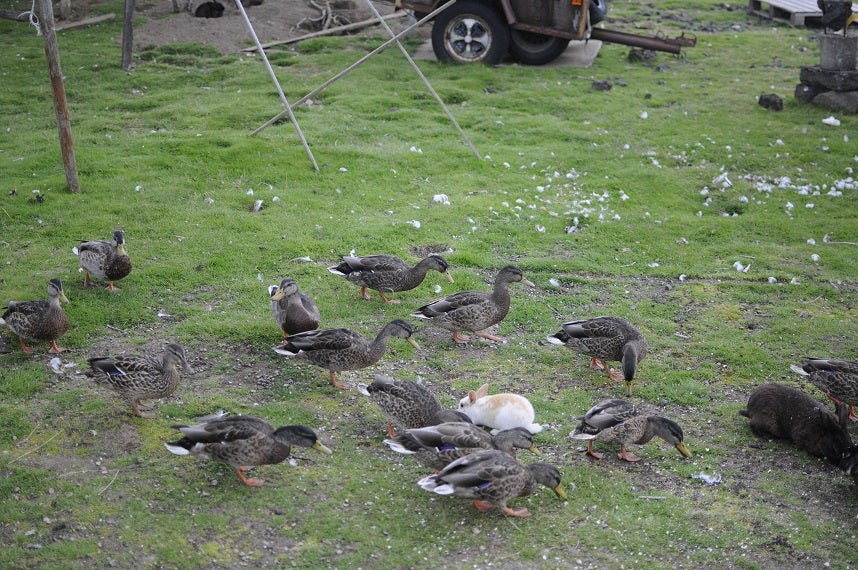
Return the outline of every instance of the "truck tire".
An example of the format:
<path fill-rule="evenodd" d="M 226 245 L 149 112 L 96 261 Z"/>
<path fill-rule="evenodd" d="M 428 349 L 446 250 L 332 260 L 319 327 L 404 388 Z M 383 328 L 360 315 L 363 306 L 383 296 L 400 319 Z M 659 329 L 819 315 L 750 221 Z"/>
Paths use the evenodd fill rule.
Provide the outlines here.
<path fill-rule="evenodd" d="M 563 38 L 519 30 L 513 28 L 510 33 L 510 44 L 509 51 L 511 56 L 520 63 L 527 65 L 543 65 L 555 60 L 564 52 L 571 40 Z"/>
<path fill-rule="evenodd" d="M 509 29 L 499 12 L 488 5 L 474 0 L 460 0 L 435 17 L 432 30 L 432 44 L 434 53 L 439 61 L 462 63 L 481 63 L 491 65 L 499 64 L 508 51 L 510 34 Z"/>
<path fill-rule="evenodd" d="M 589 25 L 592 26 L 604 20 L 607 14 L 607 4 L 605 0 L 590 0 L 588 13 L 589 15 Z"/>

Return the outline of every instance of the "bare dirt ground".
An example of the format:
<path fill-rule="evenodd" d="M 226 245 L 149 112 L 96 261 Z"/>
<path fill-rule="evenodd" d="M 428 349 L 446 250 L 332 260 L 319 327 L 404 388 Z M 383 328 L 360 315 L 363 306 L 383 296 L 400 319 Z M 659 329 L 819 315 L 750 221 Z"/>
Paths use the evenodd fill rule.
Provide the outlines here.
<path fill-rule="evenodd" d="M 187 8 L 187 0 L 177 0 L 180 12 L 174 12 L 172 0 L 137 0 L 135 7 L 136 19 L 143 21 L 135 26 L 133 32 L 135 51 L 153 46 L 180 43 L 200 43 L 214 47 L 224 53 L 234 53 L 253 44 L 252 37 L 244 19 L 233 0 L 219 0 L 224 7 L 223 16 L 218 18 L 195 17 Z M 311 3 L 307 0 L 263 0 L 262 4 L 246 7 L 245 11 L 259 40 L 263 43 L 297 37 L 319 30 L 327 19 L 329 28 L 374 18 L 366 0 L 343 0 Z M 102 4 L 102 0 L 72 0 L 72 21 L 90 16 L 92 6 Z M 373 4 L 382 16 L 393 12 L 393 2 L 377 2 Z M 193 10 L 205 0 L 193 0 Z M 318 7 L 333 6 L 329 12 Z M 370 27 L 378 34 L 378 26 Z M 389 25 L 395 29 L 395 21 Z M 115 16 L 121 19 L 122 13 Z"/>

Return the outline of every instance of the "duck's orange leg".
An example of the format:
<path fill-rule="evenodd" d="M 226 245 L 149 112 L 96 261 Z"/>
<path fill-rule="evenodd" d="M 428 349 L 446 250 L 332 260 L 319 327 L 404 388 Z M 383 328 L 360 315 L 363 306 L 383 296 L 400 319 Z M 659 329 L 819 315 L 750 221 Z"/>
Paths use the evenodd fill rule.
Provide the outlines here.
<path fill-rule="evenodd" d="M 593 441 L 591 440 L 588 444 L 587 454 L 593 457 L 598 460 L 602 459 L 603 455 L 602 453 L 596 452 L 593 448 Z"/>
<path fill-rule="evenodd" d="M 151 419 L 155 417 L 155 415 L 151 413 L 142 412 L 140 408 L 142 402 L 138 399 L 133 401 L 132 408 L 134 414 L 142 418 Z"/>
<path fill-rule="evenodd" d="M 264 485 L 264 480 L 255 478 L 248 478 L 244 473 L 245 467 L 238 467 L 235 471 L 242 483 L 248 486 L 255 487 L 260 487 Z"/>
<path fill-rule="evenodd" d="M 378 292 L 379 294 L 382 299 L 385 303 L 392 304 L 400 304 L 400 301 L 396 299 L 389 299 L 383 292 L 379 291 Z"/>
<path fill-rule="evenodd" d="M 23 352 L 28 354 L 32 353 L 33 349 L 32 347 L 27 346 L 23 338 L 19 336 L 19 340 L 21 349 Z"/>
<path fill-rule="evenodd" d="M 58 354 L 68 349 L 64 348 L 66 347 L 61 347 L 57 345 L 56 340 L 52 340 L 50 344 L 50 347 L 48 351 L 51 354 Z"/>
<path fill-rule="evenodd" d="M 367 291 L 367 289 L 364 285 L 364 287 L 361 287 L 360 294 L 364 300 L 365 300 L 369 301 L 371 298 Z"/>
<path fill-rule="evenodd" d="M 496 505 L 487 501 L 475 500 L 471 502 L 479 512 L 486 512 L 495 508 Z"/>
<path fill-rule="evenodd" d="M 629 462 L 637 462 L 641 460 L 641 458 L 636 456 L 631 453 L 626 451 L 624 446 L 621 446 L 621 452 L 617 454 L 619 458 Z"/>
<path fill-rule="evenodd" d="M 393 438 L 397 437 L 395 433 L 391 422 L 388 422 L 387 430 L 390 438 Z"/>
<path fill-rule="evenodd" d="M 339 389 L 344 390 L 346 389 L 346 386 L 337 380 L 336 376 L 336 372 L 330 371 L 330 379 L 331 385 Z"/>
<path fill-rule="evenodd" d="M 858 415 L 855 413 L 853 405 L 849 405 L 849 418 L 853 421 L 858 421 Z M 841 401 L 833 396 L 829 393 L 826 393 L 826 395 L 829 399 L 835 403 L 835 406 L 839 406 L 841 403 Z"/>
<path fill-rule="evenodd" d="M 120 291 L 120 288 L 116 287 L 113 283 L 114 282 L 110 281 L 108 286 L 105 288 L 111 291 Z"/>
<path fill-rule="evenodd" d="M 453 340 L 458 343 L 465 343 L 469 341 L 470 339 L 469 337 L 463 336 L 458 332 L 460 331 L 454 331 L 453 334 Z"/>
<path fill-rule="evenodd" d="M 506 342 L 504 338 L 486 333 L 480 332 L 475 332 L 474 334 L 479 337 L 487 339 L 495 342 L 502 343 Z"/>
<path fill-rule="evenodd" d="M 528 517 L 532 516 L 531 512 L 526 508 L 521 508 L 515 509 L 508 507 L 503 507 L 502 511 L 505 515 L 513 517 Z"/>

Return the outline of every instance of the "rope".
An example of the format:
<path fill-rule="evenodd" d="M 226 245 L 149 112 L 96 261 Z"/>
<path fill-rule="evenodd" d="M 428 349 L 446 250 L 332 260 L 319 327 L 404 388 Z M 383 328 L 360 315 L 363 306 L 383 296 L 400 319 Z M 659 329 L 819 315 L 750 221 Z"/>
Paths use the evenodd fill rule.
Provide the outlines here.
<path fill-rule="evenodd" d="M 31 10 L 23 12 L 18 15 L 18 18 L 21 18 L 22 16 L 27 15 L 27 19 L 29 24 L 36 30 L 36 35 L 41 37 L 41 28 L 40 24 L 39 19 L 35 12 L 35 0 L 33 0 L 31 6 Z"/>

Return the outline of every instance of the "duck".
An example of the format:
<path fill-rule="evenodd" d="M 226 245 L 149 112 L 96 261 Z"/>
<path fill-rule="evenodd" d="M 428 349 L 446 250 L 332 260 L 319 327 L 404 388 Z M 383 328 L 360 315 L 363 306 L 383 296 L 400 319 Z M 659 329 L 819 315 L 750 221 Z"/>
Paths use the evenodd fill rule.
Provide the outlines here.
<path fill-rule="evenodd" d="M 279 285 L 271 285 L 268 290 L 270 298 L 272 315 L 275 321 L 281 329 L 284 341 L 289 335 L 318 329 L 320 322 L 320 312 L 315 302 L 308 296 L 299 290 L 297 283 L 292 278 L 284 278 Z"/>
<path fill-rule="evenodd" d="M 79 258 L 80 265 L 85 275 L 84 285 L 89 287 L 96 285 L 91 281 L 90 276 L 109 282 L 107 289 L 113 291 L 120 290 L 113 283 L 125 277 L 132 271 L 132 264 L 125 248 L 125 239 L 123 230 L 115 230 L 111 241 L 92 240 L 82 241 L 72 250 Z"/>
<path fill-rule="evenodd" d="M 62 283 L 60 279 L 54 278 L 48 282 L 48 300 L 16 301 L 10 301 L 6 310 L 0 318 L 0 324 L 5 324 L 19 339 L 21 350 L 29 355 L 34 349 L 26 344 L 25 339 L 33 341 L 50 341 L 50 346 L 48 352 L 52 354 L 59 354 L 67 348 L 58 346 L 57 341 L 69 328 L 70 324 L 68 316 L 62 308 L 61 302 L 69 302 L 64 292 Z"/>
<path fill-rule="evenodd" d="M 359 391 L 373 401 L 385 415 L 388 420 L 388 434 L 391 438 L 396 437 L 394 425 L 400 429 L 417 428 L 441 423 L 447 421 L 470 421 L 465 415 L 455 410 L 447 410 L 443 409 L 438 399 L 426 386 L 413 381 L 396 379 L 383 374 L 376 374 L 373 382 L 368 385 L 359 385 Z"/>
<path fill-rule="evenodd" d="M 494 281 L 492 293 L 468 290 L 455 293 L 418 308 L 412 313 L 412 317 L 428 320 L 431 324 L 452 332 L 454 341 L 458 343 L 468 342 L 469 338 L 460 334 L 461 330 L 472 331 L 476 336 L 496 342 L 503 343 L 505 339 L 481 331 L 499 323 L 506 317 L 510 307 L 510 298 L 508 287 L 509 283 L 520 282 L 529 286 L 535 285 L 525 278 L 520 268 L 509 264 L 500 270 Z"/>
<path fill-rule="evenodd" d="M 383 441 L 391 450 L 404 454 L 413 454 L 421 464 L 434 470 L 439 471 L 458 458 L 483 449 L 497 449 L 515 457 L 517 449 L 526 449 L 537 454 L 541 454 L 533 441 L 533 435 L 524 428 L 515 428 L 501 431 L 494 435 L 477 426 L 467 422 L 446 422 L 437 425 L 410 429 L 398 436 Z"/>
<path fill-rule="evenodd" d="M 243 415 L 228 417 L 221 413 L 199 419 L 199 423 L 190 426 L 178 425 L 171 426 L 183 434 L 181 439 L 163 444 L 172 453 L 178 455 L 192 455 L 196 457 L 226 463 L 235 471 L 240 481 L 247 486 L 258 487 L 264 485 L 264 480 L 246 477 L 245 471 L 254 466 L 277 464 L 291 457 L 292 446 L 312 448 L 329 455 L 333 451 L 319 441 L 316 433 L 309 427 L 302 425 L 287 425 L 276 429 L 264 419 Z"/>
<path fill-rule="evenodd" d="M 506 505 L 511 499 L 532 494 L 536 491 L 537 484 L 541 484 L 553 490 L 557 496 L 563 500 L 567 498 L 561 483 L 561 476 L 559 470 L 551 464 L 543 462 L 532 463 L 525 466 L 512 456 L 500 450 L 482 450 L 457 459 L 442 469 L 439 473 L 427 476 L 417 482 L 422 489 L 441 495 L 451 495 L 472 500 L 473 505 L 481 512 L 486 512 L 494 508 L 500 509 L 505 515 L 513 517 L 528 517 L 532 515 L 527 508 L 512 508 Z"/>
<path fill-rule="evenodd" d="M 84 373 L 89 377 L 93 378 L 99 383 L 106 385 L 124 399 L 130 402 L 135 415 L 145 418 L 153 418 L 154 414 L 148 413 L 141 410 L 143 400 L 163 398 L 170 396 L 178 387 L 182 374 L 194 374 L 193 370 L 188 364 L 183 347 L 179 344 L 171 343 L 166 345 L 160 358 L 153 355 L 123 355 L 91 358 L 87 360 L 90 368 Z"/>
<path fill-rule="evenodd" d="M 288 358 L 306 361 L 329 371 L 331 385 L 340 389 L 347 388 L 336 378 L 336 373 L 341 371 L 362 369 L 377 363 L 381 358 L 391 337 L 403 338 L 415 347 L 420 347 L 412 337 L 412 327 L 403 319 L 395 319 L 386 325 L 377 335 L 373 341 L 369 341 L 358 332 L 345 328 L 330 328 L 304 332 L 290 335 L 283 344 L 273 347 L 274 351 Z"/>
<path fill-rule="evenodd" d="M 642 445 L 650 441 L 653 437 L 657 436 L 674 446 L 684 457 L 692 457 L 684 442 L 684 437 L 682 429 L 676 422 L 660 416 L 652 415 L 637 415 L 596 431 L 596 433 L 586 433 L 580 432 L 576 429 L 570 436 L 575 439 L 591 440 L 591 442 L 614 443 L 620 444 L 621 452 L 617 454 L 619 458 L 629 462 L 636 462 L 642 459 L 626 451 L 626 446 L 630 444 L 637 444 Z M 588 448 L 588 454 L 599 460 L 603 455 L 592 451 L 592 444 Z"/>
<path fill-rule="evenodd" d="M 341 256 L 341 263 L 327 268 L 331 273 L 341 276 L 351 282 L 361 286 L 360 294 L 364 300 L 371 300 L 367 289 L 376 290 L 384 302 L 391 304 L 399 304 L 399 300 L 387 298 L 386 293 L 412 290 L 422 283 L 430 269 L 443 274 L 450 283 L 454 282 L 449 272 L 449 265 L 444 258 L 436 254 L 430 255 L 413 266 L 393 255 L 383 254 L 363 256 Z"/>
<path fill-rule="evenodd" d="M 638 408 L 633 404 L 625 400 L 617 398 L 601 400 L 588 410 L 585 415 L 579 418 L 580 422 L 571 435 L 574 439 L 577 435 L 588 434 L 594 435 L 604 430 L 617 425 L 639 414 Z M 593 450 L 594 440 L 589 440 L 587 454 L 599 458 L 602 456 Z"/>
<path fill-rule="evenodd" d="M 563 345 L 572 350 L 591 357 L 591 366 L 596 369 L 603 370 L 614 380 L 624 379 L 626 396 L 631 396 L 638 364 L 647 356 L 648 344 L 644 336 L 626 319 L 610 316 L 603 316 L 590 319 L 573 321 L 562 324 L 560 331 L 548 337 L 548 341 L 553 344 Z M 621 361 L 621 370 L 612 370 L 606 361 Z"/>
<path fill-rule="evenodd" d="M 854 406 L 858 405 L 858 362 L 838 359 L 803 358 L 800 367 L 792 365 L 791 369 L 801 375 L 807 377 L 812 384 L 821 390 L 837 405 L 841 403 L 848 405 L 850 419 L 858 421 L 858 417 L 854 410 Z"/>

